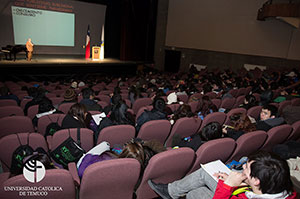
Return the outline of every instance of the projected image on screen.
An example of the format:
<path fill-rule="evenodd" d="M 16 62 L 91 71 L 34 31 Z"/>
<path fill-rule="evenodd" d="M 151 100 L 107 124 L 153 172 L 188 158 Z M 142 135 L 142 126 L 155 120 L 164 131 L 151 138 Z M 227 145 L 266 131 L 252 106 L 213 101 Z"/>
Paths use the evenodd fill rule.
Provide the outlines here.
<path fill-rule="evenodd" d="M 74 46 L 75 19 L 75 15 L 72 13 L 68 13 L 51 11 L 43 10 L 12 6 L 11 8 L 12 10 L 13 25 L 15 44 L 25 44 L 28 38 L 31 38 L 35 45 L 56 46 Z"/>

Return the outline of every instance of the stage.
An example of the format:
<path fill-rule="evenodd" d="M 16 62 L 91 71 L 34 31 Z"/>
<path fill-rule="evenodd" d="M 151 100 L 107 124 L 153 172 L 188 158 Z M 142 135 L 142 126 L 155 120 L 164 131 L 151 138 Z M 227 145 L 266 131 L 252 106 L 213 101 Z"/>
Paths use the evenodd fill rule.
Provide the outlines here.
<path fill-rule="evenodd" d="M 25 55 L 19 54 L 15 61 L 11 60 L 6 60 L 2 58 L 0 61 L 0 71 L 1 80 L 18 79 L 22 79 L 23 77 L 44 76 L 59 76 L 82 75 L 82 76 L 87 75 L 108 74 L 113 75 L 120 75 L 125 74 L 132 75 L 136 74 L 137 65 L 142 64 L 141 62 L 127 61 L 123 61 L 116 59 L 105 58 L 104 60 L 99 60 L 95 61 L 91 59 L 85 59 L 83 55 L 33 55 L 33 59 L 30 61 L 25 60 Z"/>

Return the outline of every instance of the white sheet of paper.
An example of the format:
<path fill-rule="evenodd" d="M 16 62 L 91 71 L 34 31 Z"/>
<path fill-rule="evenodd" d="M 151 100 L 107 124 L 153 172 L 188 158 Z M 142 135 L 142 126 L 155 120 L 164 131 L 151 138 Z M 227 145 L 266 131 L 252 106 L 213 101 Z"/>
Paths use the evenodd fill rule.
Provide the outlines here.
<path fill-rule="evenodd" d="M 92 116 L 92 117 L 96 124 L 99 125 L 101 121 L 105 116 L 106 118 L 106 114 L 103 112 L 104 113 L 93 115 Z"/>
<path fill-rule="evenodd" d="M 215 173 L 221 172 L 226 173 L 229 175 L 229 173 L 232 171 L 220 160 L 215 160 L 217 161 L 210 162 L 206 164 L 200 164 L 203 169 L 211 176 L 217 181 L 219 180 L 214 176 L 212 175 Z"/>

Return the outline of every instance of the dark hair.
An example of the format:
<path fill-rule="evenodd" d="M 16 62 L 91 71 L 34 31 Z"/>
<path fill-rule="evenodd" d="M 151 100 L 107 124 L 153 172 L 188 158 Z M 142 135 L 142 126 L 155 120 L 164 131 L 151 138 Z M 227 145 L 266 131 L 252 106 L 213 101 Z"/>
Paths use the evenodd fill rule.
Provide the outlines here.
<path fill-rule="evenodd" d="M 111 98 L 111 103 L 114 105 L 118 104 L 118 102 L 119 104 L 122 99 L 122 96 L 119 94 L 114 94 Z"/>
<path fill-rule="evenodd" d="M 157 110 L 161 112 L 164 112 L 165 107 L 165 103 L 164 99 L 157 97 L 156 96 L 153 102 L 153 109 Z"/>
<path fill-rule="evenodd" d="M 208 123 L 206 126 L 205 125 L 201 131 L 201 134 L 200 134 L 203 141 L 207 141 L 219 138 L 223 137 L 222 136 L 222 129 L 221 125 L 217 122 L 210 122 L 212 123 Z"/>
<path fill-rule="evenodd" d="M 94 92 L 93 89 L 89 88 L 85 88 L 83 89 L 82 90 L 82 95 L 84 99 L 88 99 L 91 97 L 89 96 L 94 96 Z"/>
<path fill-rule="evenodd" d="M 77 103 L 75 104 L 73 104 L 70 108 L 68 112 L 69 115 L 74 116 L 75 116 L 84 127 L 86 126 L 85 123 L 85 114 L 87 113 L 87 109 L 86 109 L 85 105 Z"/>
<path fill-rule="evenodd" d="M 247 107 L 248 110 L 250 108 L 257 105 L 256 97 L 254 95 L 250 94 L 249 94 L 245 96 L 245 100 L 248 102 Z"/>
<path fill-rule="evenodd" d="M 266 109 L 270 111 L 271 115 L 269 116 L 275 116 L 276 118 L 278 111 L 278 110 L 276 106 L 269 104 L 265 104 L 262 108 L 262 109 Z"/>
<path fill-rule="evenodd" d="M 112 111 L 110 117 L 111 121 L 116 124 L 127 124 L 134 125 L 134 121 L 132 120 L 127 112 L 128 107 L 127 106 L 125 103 L 121 102 L 116 105 Z"/>
<path fill-rule="evenodd" d="M 175 123 L 178 119 L 185 117 L 193 117 L 195 115 L 191 110 L 191 109 L 190 105 L 184 104 L 182 104 L 174 113 L 174 115 L 172 119 L 173 119 Z"/>
<path fill-rule="evenodd" d="M 142 167 L 144 164 L 145 157 L 144 150 L 143 146 L 141 142 L 138 142 L 133 140 L 126 143 L 125 144 L 121 153 L 119 156 L 119 158 L 132 158 L 137 159 L 140 163 Z"/>
<path fill-rule="evenodd" d="M 290 178 L 290 172 L 289 167 L 286 161 L 278 156 L 272 153 L 261 151 L 249 155 L 248 159 L 248 163 L 249 162 L 253 161 L 250 166 L 251 171 L 250 176 L 256 178 L 260 180 L 260 189 L 264 195 L 265 193 L 269 194 L 273 194 L 280 193 L 286 191 L 290 194 L 293 190 L 293 186 L 292 182 Z"/>
<path fill-rule="evenodd" d="M 1 96 L 5 96 L 9 95 L 9 89 L 8 88 L 4 86 L 5 87 L 0 87 L 0 94 Z"/>
<path fill-rule="evenodd" d="M 260 101 L 259 105 L 265 106 L 264 105 L 269 103 L 273 98 L 273 91 L 269 90 L 265 91 L 260 95 Z"/>
<path fill-rule="evenodd" d="M 40 101 L 38 108 L 38 113 L 42 113 L 50 111 L 54 109 L 54 108 L 53 104 L 51 100 L 45 97 Z"/>
<path fill-rule="evenodd" d="M 255 125 L 254 125 L 246 114 L 242 113 L 236 113 L 230 116 L 230 122 L 233 124 L 234 130 L 238 131 L 242 131 L 246 133 L 251 132 L 256 130 L 256 129 Z"/>
<path fill-rule="evenodd" d="M 201 112 L 201 116 L 202 114 L 203 116 L 204 117 L 210 113 L 210 109 L 211 110 L 216 113 L 217 109 L 216 105 L 212 103 L 212 102 L 209 98 L 208 96 L 203 96 L 203 97 L 199 99 L 196 110 L 196 112 Z"/>

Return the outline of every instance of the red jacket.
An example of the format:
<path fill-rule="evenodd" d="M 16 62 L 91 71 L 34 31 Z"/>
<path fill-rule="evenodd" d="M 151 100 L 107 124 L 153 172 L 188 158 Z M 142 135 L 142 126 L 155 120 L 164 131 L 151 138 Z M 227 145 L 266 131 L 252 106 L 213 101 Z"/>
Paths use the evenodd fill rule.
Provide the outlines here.
<path fill-rule="evenodd" d="M 245 192 L 234 196 L 231 195 L 232 193 L 236 188 L 237 187 L 232 187 L 228 185 L 224 184 L 224 182 L 223 180 L 219 180 L 218 183 L 213 199 L 230 199 L 248 199 L 246 195 L 245 196 Z M 296 199 L 297 197 L 297 193 L 295 191 L 292 193 L 293 194 L 289 196 L 285 199 Z"/>

